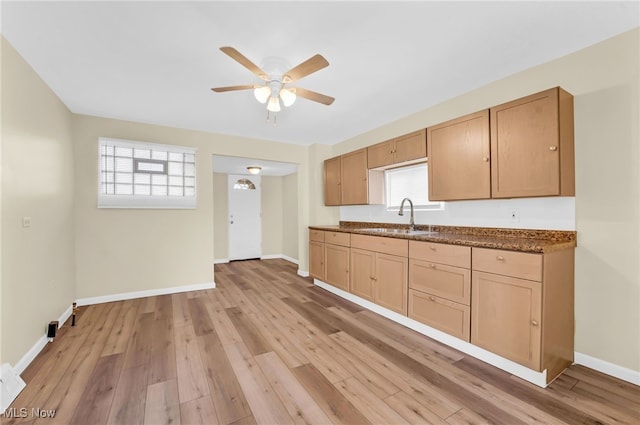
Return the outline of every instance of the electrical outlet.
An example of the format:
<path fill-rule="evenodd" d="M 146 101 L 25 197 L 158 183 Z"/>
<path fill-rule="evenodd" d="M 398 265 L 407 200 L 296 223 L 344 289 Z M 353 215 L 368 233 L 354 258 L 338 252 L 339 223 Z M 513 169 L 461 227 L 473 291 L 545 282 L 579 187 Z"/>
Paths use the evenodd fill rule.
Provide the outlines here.
<path fill-rule="evenodd" d="M 31 217 L 23 217 L 22 220 L 22 226 L 25 228 L 31 227 Z"/>
<path fill-rule="evenodd" d="M 511 221 L 514 222 L 519 222 L 520 220 L 519 211 L 515 209 L 513 210 L 511 210 Z"/>

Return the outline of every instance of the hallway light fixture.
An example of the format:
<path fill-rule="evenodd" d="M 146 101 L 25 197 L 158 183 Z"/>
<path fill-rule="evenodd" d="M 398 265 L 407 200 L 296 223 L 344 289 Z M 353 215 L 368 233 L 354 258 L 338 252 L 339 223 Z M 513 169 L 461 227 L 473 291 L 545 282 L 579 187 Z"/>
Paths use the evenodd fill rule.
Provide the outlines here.
<path fill-rule="evenodd" d="M 261 169 L 261 167 L 259 166 L 248 166 L 247 169 L 250 174 L 256 175 L 260 173 Z"/>

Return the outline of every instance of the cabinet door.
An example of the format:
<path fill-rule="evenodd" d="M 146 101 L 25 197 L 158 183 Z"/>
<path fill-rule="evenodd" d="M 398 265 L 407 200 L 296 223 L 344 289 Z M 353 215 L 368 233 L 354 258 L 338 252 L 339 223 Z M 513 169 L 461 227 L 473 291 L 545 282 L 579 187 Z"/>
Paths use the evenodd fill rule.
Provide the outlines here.
<path fill-rule="evenodd" d="M 474 271 L 472 275 L 471 320 L 471 343 L 481 347 L 534 370 L 541 371 L 541 283 L 487 273 Z"/>
<path fill-rule="evenodd" d="M 427 157 L 427 150 L 426 131 L 425 129 L 402 136 L 395 139 L 394 156 L 394 163 L 398 163 Z"/>
<path fill-rule="evenodd" d="M 443 123 L 427 129 L 428 148 L 429 198 L 434 201 L 473 199 L 489 199 L 491 194 L 489 111 L 485 110 Z"/>
<path fill-rule="evenodd" d="M 376 253 L 375 266 L 374 295 L 374 302 L 384 307 L 404 315 L 407 315 L 408 277 L 408 258 L 385 254 Z"/>
<path fill-rule="evenodd" d="M 337 287 L 338 288 L 347 291 L 349 290 L 349 249 L 348 247 L 329 244 L 325 244 L 325 282 Z"/>
<path fill-rule="evenodd" d="M 409 287 L 418 290 L 432 294 L 467 306 L 470 304 L 471 292 L 471 273 L 470 269 L 456 267 L 413 259 L 411 259 L 409 265 Z"/>
<path fill-rule="evenodd" d="M 341 157 L 338 157 L 330 159 L 324 161 L 324 193 L 325 205 L 330 206 L 341 205 Z"/>
<path fill-rule="evenodd" d="M 409 294 L 408 316 L 413 319 L 421 322 L 465 341 L 469 342 L 470 314 L 470 310 L 469 306 L 450 301 L 418 290 L 410 289 Z"/>
<path fill-rule="evenodd" d="M 309 272 L 311 277 L 316 278 L 320 280 L 324 280 L 325 276 L 324 265 L 325 261 L 324 260 L 324 248 L 325 244 L 321 242 L 311 240 L 309 244 L 309 258 L 310 256 Z"/>
<path fill-rule="evenodd" d="M 560 156 L 561 152 L 559 126 L 559 89 L 556 88 L 491 108 L 491 149 L 492 197 L 499 198 L 560 195 Z"/>
<path fill-rule="evenodd" d="M 393 164 L 394 158 L 393 152 L 394 146 L 393 139 L 388 141 L 384 142 L 371 146 L 367 148 L 367 160 L 369 169 Z"/>
<path fill-rule="evenodd" d="M 341 196 L 343 205 L 360 205 L 368 203 L 368 183 L 367 178 L 368 174 L 367 163 L 367 152 L 365 148 L 342 156 L 342 176 L 340 185 L 342 189 Z"/>
<path fill-rule="evenodd" d="M 350 254 L 350 292 L 360 297 L 373 301 L 373 286 L 375 271 L 375 253 L 369 251 L 353 248 L 352 247 Z"/>

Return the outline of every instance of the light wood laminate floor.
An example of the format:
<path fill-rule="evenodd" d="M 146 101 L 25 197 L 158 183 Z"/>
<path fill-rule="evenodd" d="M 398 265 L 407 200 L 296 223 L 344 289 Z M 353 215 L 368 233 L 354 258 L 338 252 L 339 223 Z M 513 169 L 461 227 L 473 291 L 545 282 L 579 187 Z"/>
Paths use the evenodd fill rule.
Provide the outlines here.
<path fill-rule="evenodd" d="M 238 424 L 407 424 L 640 424 L 640 388 L 580 366 L 573 366 L 544 390 L 403 327 L 329 293 L 296 275 L 296 266 L 283 260 L 255 260 L 215 266 L 217 289 L 100 304 L 82 308 L 75 327 L 64 325 L 54 343 L 49 344 L 22 375 L 28 385 L 11 406 L 20 418 L 2 418 L 2 424 Z M 55 410 L 54 418 L 35 418 L 33 409 Z"/>

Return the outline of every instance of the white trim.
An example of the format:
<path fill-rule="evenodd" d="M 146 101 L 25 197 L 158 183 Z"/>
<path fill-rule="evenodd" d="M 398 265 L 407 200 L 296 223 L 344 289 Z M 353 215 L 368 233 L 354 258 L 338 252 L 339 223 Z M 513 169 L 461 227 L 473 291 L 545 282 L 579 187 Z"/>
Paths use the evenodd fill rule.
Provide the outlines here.
<path fill-rule="evenodd" d="M 416 321 L 408 317 L 387 309 L 369 301 L 337 288 L 318 279 L 314 279 L 314 284 L 345 299 L 353 302 L 393 321 L 431 338 L 501 369 L 543 388 L 547 387 L 547 371 L 538 372 L 530 369 L 474 345 Z"/>
<path fill-rule="evenodd" d="M 298 264 L 298 260 L 283 254 L 275 254 L 271 255 L 264 255 L 260 257 L 261 260 L 276 259 L 283 259 L 297 265 Z"/>
<path fill-rule="evenodd" d="M 107 137 L 99 137 L 98 139 L 99 145 L 103 143 L 111 142 L 114 146 L 130 148 L 145 148 L 159 150 L 169 150 L 176 153 L 196 154 L 198 149 L 199 148 L 159 143 L 155 143 L 133 140 L 122 139 Z"/>
<path fill-rule="evenodd" d="M 133 209 L 196 209 L 197 203 L 196 195 L 190 196 L 162 196 L 140 195 L 106 195 L 99 192 L 98 199 L 97 208 L 102 209 L 114 208 Z"/>
<path fill-rule="evenodd" d="M 172 287 L 148 290 L 123 293 L 94 297 L 82 298 L 77 300 L 77 305 L 82 306 L 124 300 L 146 297 L 171 294 L 192 291 L 211 289 L 216 287 L 215 282 L 209 282 L 205 283 Z"/>
<path fill-rule="evenodd" d="M 298 269 L 297 274 L 298 275 L 305 278 L 310 276 L 310 275 L 309 271 L 306 270 L 302 270 Z"/>
<path fill-rule="evenodd" d="M 45 332 L 23 356 L 16 364 L 14 368 L 18 374 L 22 373 L 42 350 L 46 345 L 48 343 L 48 339 Z M 72 307 L 71 305 L 58 317 L 59 327 L 62 327 L 67 320 L 71 315 L 72 311 Z"/>
<path fill-rule="evenodd" d="M 622 380 L 640 386 L 640 371 L 625 368 L 621 366 L 584 354 L 577 352 L 574 353 L 575 364 L 579 364 Z"/>
<path fill-rule="evenodd" d="M 227 258 L 223 258 L 225 259 L 214 259 L 213 264 L 224 264 L 229 263 L 230 260 Z"/>

